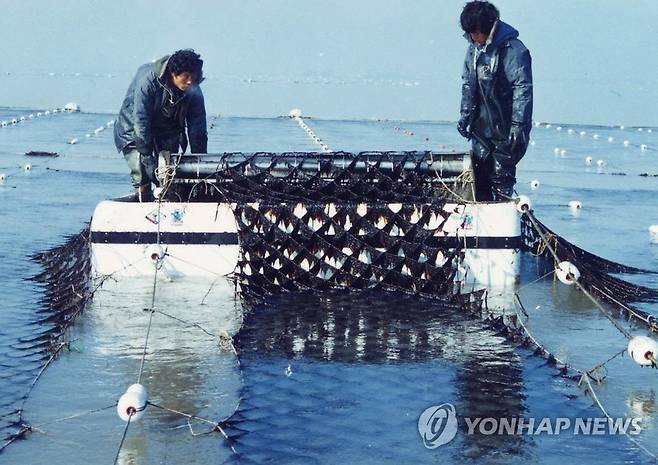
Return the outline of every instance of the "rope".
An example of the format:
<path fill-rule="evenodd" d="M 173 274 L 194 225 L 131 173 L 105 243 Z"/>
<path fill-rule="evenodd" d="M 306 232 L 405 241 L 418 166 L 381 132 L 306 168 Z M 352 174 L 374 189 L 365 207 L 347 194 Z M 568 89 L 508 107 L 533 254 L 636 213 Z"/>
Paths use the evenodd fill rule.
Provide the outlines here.
<path fill-rule="evenodd" d="M 613 325 L 618 330 L 628 339 L 632 337 L 630 333 L 621 326 L 603 307 L 584 287 L 578 280 L 573 280 L 576 286 L 600 311 Z M 525 208 L 524 213 L 528 218 L 547 249 L 553 257 L 556 263 L 560 263 L 560 259 L 554 247 L 550 243 L 539 226 L 531 211 Z"/>
<path fill-rule="evenodd" d="M 236 413 L 231 414 L 228 418 L 220 422 L 218 422 L 194 415 L 189 414 L 173 409 L 162 406 L 149 401 L 147 404 L 165 411 L 179 415 L 188 419 L 188 426 L 189 424 L 189 420 L 195 420 L 209 424 L 213 426 L 213 430 L 209 432 L 219 431 L 226 441 L 229 442 L 229 446 L 231 450 L 234 454 L 238 454 L 234 447 L 230 442 L 230 438 L 228 436 L 225 432 L 221 425 L 226 423 L 227 419 L 234 415 Z M 195 435 L 191 428 L 190 424 L 190 429 L 193 435 Z"/>
<path fill-rule="evenodd" d="M 130 425 L 131 424 L 131 420 L 134 413 L 130 413 L 120 441 L 115 458 L 114 463 L 114 465 L 118 464 L 120 454 Z"/>

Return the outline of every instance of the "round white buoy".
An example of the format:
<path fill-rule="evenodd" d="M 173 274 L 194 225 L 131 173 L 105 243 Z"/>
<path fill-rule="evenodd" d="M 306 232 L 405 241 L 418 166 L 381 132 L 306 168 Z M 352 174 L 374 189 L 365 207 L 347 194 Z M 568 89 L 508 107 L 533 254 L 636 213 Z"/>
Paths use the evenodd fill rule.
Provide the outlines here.
<path fill-rule="evenodd" d="M 531 189 L 537 189 L 540 185 L 540 184 L 539 180 L 535 179 L 531 180 L 529 184 L 530 184 Z"/>
<path fill-rule="evenodd" d="M 541 127 L 542 123 L 538 121 L 535 122 L 535 127 Z"/>
<path fill-rule="evenodd" d="M 584 131 L 580 131 L 579 135 L 581 136 L 585 136 L 586 134 L 586 132 Z"/>
<path fill-rule="evenodd" d="M 545 125 L 545 129 L 546 127 L 547 129 L 551 127 L 551 125 L 552 124 L 548 123 Z"/>
<path fill-rule="evenodd" d="M 53 112 L 54 114 L 59 112 L 60 111 L 56 108 L 52 110 L 52 114 Z"/>
<path fill-rule="evenodd" d="M 33 114 L 29 114 L 28 118 L 31 119 L 32 119 L 36 116 Z"/>
<path fill-rule="evenodd" d="M 646 151 L 648 148 L 649 147 L 645 144 L 641 144 L 640 148 L 642 152 L 643 151 Z"/>
<path fill-rule="evenodd" d="M 535 146 L 536 142 L 535 140 L 530 140 L 530 144 L 531 146 Z"/>
<path fill-rule="evenodd" d="M 642 129 L 644 128 L 640 127 L 636 129 L 638 130 L 637 131 L 641 132 L 644 130 Z"/>
<path fill-rule="evenodd" d="M 562 131 L 562 127 L 561 126 L 557 126 L 556 129 L 558 131 Z"/>
<path fill-rule="evenodd" d="M 294 118 L 298 118 L 302 116 L 302 112 L 301 109 L 296 108 L 289 111 L 289 117 Z"/>
<path fill-rule="evenodd" d="M 578 269 L 575 265 L 570 262 L 566 261 L 561 261 L 555 269 L 555 273 L 559 280 L 564 284 L 569 285 L 573 285 L 580 277 L 580 273 Z"/>
<path fill-rule="evenodd" d="M 78 143 L 80 141 L 76 138 L 74 138 L 69 141 L 69 144 L 74 145 Z"/>
<path fill-rule="evenodd" d="M 651 237 L 653 243 L 658 243 L 658 224 L 654 224 L 649 227 L 649 230 Z"/>
<path fill-rule="evenodd" d="M 561 149 L 560 151 L 560 155 L 563 156 L 565 156 L 567 152 L 565 149 Z"/>
<path fill-rule="evenodd" d="M 604 160 L 600 159 L 598 160 L 597 161 L 597 165 L 598 167 L 602 167 L 606 166 L 606 162 Z"/>
<path fill-rule="evenodd" d="M 27 119 L 23 116 L 21 116 L 19 120 L 21 121 L 21 122 L 26 120 Z"/>
<path fill-rule="evenodd" d="M 85 135 L 86 138 L 90 138 L 91 136 L 92 135 L 88 133 L 86 134 Z"/>
<path fill-rule="evenodd" d="M 580 201 L 576 200 L 571 200 L 573 201 L 569 201 L 568 206 L 573 210 L 577 210 L 582 208 L 582 204 Z"/>
<path fill-rule="evenodd" d="M 593 139 L 598 140 L 600 138 L 599 134 L 595 134 L 591 137 L 593 137 Z"/>
<path fill-rule="evenodd" d="M 2 127 L 6 127 L 8 125 L 7 121 L 2 121 L 0 124 Z"/>
<path fill-rule="evenodd" d="M 147 405 L 147 393 L 145 387 L 140 384 L 132 384 L 120 398 L 117 404 L 117 412 L 120 418 L 124 421 L 138 421 L 144 414 L 145 409 Z"/>
<path fill-rule="evenodd" d="M 28 172 L 32 170 L 32 166 L 30 164 L 26 164 L 25 166 L 24 164 L 24 169 L 27 173 Z"/>
<path fill-rule="evenodd" d="M 14 117 L 11 121 L 11 125 L 12 124 L 14 125 L 18 123 L 18 120 L 15 118 Z"/>
<path fill-rule="evenodd" d="M 647 131 L 648 133 L 652 133 L 653 132 L 652 129 L 648 129 Z"/>
<path fill-rule="evenodd" d="M 655 361 L 658 355 L 658 343 L 653 339 L 646 336 L 634 336 L 629 341 L 627 349 L 630 356 L 635 362 L 642 366 L 651 366 L 655 364 Z"/>
<path fill-rule="evenodd" d="M 520 195 L 516 200 L 516 207 L 519 212 L 523 213 L 530 210 L 532 206 L 532 204 L 531 200 L 528 196 L 524 195 Z"/>
<path fill-rule="evenodd" d="M 162 248 L 162 247 L 157 244 L 150 244 L 145 250 L 145 255 L 147 256 L 154 262 L 161 260 L 164 258 L 164 252 Z"/>
<path fill-rule="evenodd" d="M 608 142 L 614 142 L 614 137 L 611 136 L 607 138 Z"/>
<path fill-rule="evenodd" d="M 567 132 L 570 134 L 573 134 L 574 132 L 575 131 L 571 128 L 569 128 Z"/>
<path fill-rule="evenodd" d="M 557 155 L 560 154 L 560 149 L 561 148 L 557 147 L 553 149 L 554 153 L 555 154 Z"/>
<path fill-rule="evenodd" d="M 43 114 L 47 116 L 50 115 L 50 111 L 48 110 L 46 110 Z"/>
<path fill-rule="evenodd" d="M 591 156 L 589 156 L 585 158 L 585 162 L 588 166 L 592 165 L 593 159 Z"/>
<path fill-rule="evenodd" d="M 624 125 L 620 125 L 619 129 L 623 131 L 625 128 L 625 126 Z"/>
<path fill-rule="evenodd" d="M 4 183 L 6 179 L 6 174 L 4 173 L 0 173 L 0 183 Z"/>
<path fill-rule="evenodd" d="M 630 145 L 630 141 L 628 140 L 624 140 L 623 143 L 624 146 L 627 147 Z"/>
<path fill-rule="evenodd" d="M 38 117 L 42 116 L 42 113 L 41 112 L 37 112 L 36 115 Z"/>

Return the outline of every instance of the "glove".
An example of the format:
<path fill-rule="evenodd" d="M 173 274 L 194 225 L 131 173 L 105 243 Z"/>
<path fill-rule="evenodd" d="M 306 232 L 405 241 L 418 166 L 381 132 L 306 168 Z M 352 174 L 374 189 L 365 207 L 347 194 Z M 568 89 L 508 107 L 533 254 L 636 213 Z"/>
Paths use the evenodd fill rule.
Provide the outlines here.
<path fill-rule="evenodd" d="M 469 129 L 469 118 L 465 117 L 461 117 L 457 124 L 457 129 L 461 136 L 469 140 L 471 139 L 471 132 Z"/>
<path fill-rule="evenodd" d="M 525 150 L 528 144 L 528 137 L 527 133 L 522 125 L 517 123 L 512 123 L 508 139 L 508 143 L 512 154 L 517 154 L 520 152 Z"/>

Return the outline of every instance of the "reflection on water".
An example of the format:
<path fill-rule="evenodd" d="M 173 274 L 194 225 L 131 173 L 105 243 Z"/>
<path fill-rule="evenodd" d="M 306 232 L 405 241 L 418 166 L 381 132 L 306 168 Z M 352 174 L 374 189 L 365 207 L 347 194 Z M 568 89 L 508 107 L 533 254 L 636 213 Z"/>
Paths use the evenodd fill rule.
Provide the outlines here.
<path fill-rule="evenodd" d="M 124 426 L 113 407 L 98 413 L 51 425 L 51 420 L 112 405 L 129 385 L 137 381 L 148 322 L 152 283 L 150 278 L 108 280 L 96 294 L 83 319 L 71 330 L 72 350 L 60 359 L 56 368 L 47 370 L 26 404 L 25 419 L 32 425 L 44 424 L 43 434 L 31 433 L 28 440 L 8 448 L 5 454 L 12 463 L 71 463 L 72 457 L 80 463 L 110 463 L 116 453 Z M 153 316 L 142 380 L 151 401 L 167 408 L 218 421 L 230 416 L 239 404 L 242 386 L 239 364 L 235 354 L 221 350 L 219 338 L 156 312 Z M 196 432 L 208 431 L 209 425 L 194 420 L 190 425 L 180 416 L 148 406 L 145 417 L 130 427 L 120 458 L 120 463 L 206 463 L 208 456 L 229 458 L 231 451 L 217 434 L 192 437 L 190 427 Z M 225 333 L 234 334 L 241 322 L 241 309 L 233 299 L 233 287 L 226 279 L 215 282 L 207 299 L 212 305 L 200 305 L 201 300 L 213 283 L 201 280 L 182 280 L 175 282 L 158 281 L 155 308 L 177 318 L 195 323 L 214 335 Z"/>
<path fill-rule="evenodd" d="M 237 337 L 237 345 L 244 367 L 245 401 L 235 423 L 238 450 L 250 457 L 258 450 L 269 450 L 279 444 L 288 444 L 287 453 L 273 453 L 273 459 L 302 456 L 311 463 L 323 463 L 330 445 L 308 440 L 305 435 L 321 429 L 329 441 L 341 446 L 354 462 L 393 463 L 424 460 L 428 456 L 414 428 L 418 416 L 428 406 L 446 401 L 454 402 L 459 412 L 474 416 L 521 416 L 525 409 L 520 360 L 512 347 L 478 321 L 456 308 L 428 300 L 385 293 L 359 292 L 355 293 L 324 293 L 320 296 L 308 293 L 278 296 L 251 308 Z M 473 435 L 448 447 L 456 462 L 473 455 L 483 457 L 494 452 L 510 457 L 520 453 L 524 442 L 514 437 Z M 376 451 L 363 448 L 373 433 L 385 447 Z M 273 431 L 266 425 L 287 428 L 303 428 L 301 432 Z"/>

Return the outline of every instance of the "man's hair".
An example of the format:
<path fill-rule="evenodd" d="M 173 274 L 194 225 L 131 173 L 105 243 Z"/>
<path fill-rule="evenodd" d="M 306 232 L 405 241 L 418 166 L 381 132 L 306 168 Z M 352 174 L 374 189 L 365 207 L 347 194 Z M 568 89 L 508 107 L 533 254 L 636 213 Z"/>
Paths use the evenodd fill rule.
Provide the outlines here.
<path fill-rule="evenodd" d="M 461 27 L 466 33 L 479 32 L 486 34 L 490 33 L 494 24 L 499 18 L 499 11 L 494 5 L 486 1 L 476 1 L 478 0 L 469 2 L 465 5 L 461 14 L 460 19 Z"/>
<path fill-rule="evenodd" d="M 203 62 L 201 59 L 199 54 L 195 53 L 193 49 L 183 49 L 175 52 L 169 59 L 167 63 L 167 71 L 176 75 L 186 72 L 194 73 L 196 77 L 197 84 L 203 80 L 202 70 Z"/>

